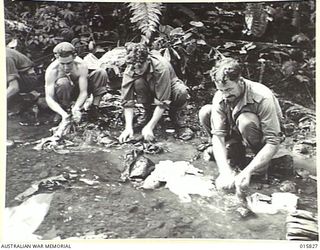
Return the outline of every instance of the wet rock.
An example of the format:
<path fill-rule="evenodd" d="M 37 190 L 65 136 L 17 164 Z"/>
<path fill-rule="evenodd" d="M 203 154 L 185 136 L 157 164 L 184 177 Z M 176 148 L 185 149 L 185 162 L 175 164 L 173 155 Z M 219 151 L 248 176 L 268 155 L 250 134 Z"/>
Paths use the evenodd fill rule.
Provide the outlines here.
<path fill-rule="evenodd" d="M 212 145 L 209 143 L 203 143 L 199 145 L 198 144 L 197 149 L 198 151 L 202 152 L 206 149 Z"/>
<path fill-rule="evenodd" d="M 102 137 L 102 138 L 98 140 L 98 142 L 105 145 L 106 146 L 111 146 L 118 143 L 117 141 L 116 141 L 112 138 L 108 136 L 104 137 Z"/>
<path fill-rule="evenodd" d="M 150 143 L 146 143 L 143 145 L 143 149 L 145 153 L 150 154 L 158 154 L 163 152 L 164 151 L 162 147 L 158 145 Z"/>
<path fill-rule="evenodd" d="M 176 136 L 177 138 L 182 140 L 185 141 L 191 140 L 194 136 L 194 134 L 193 130 L 187 127 L 179 129 L 177 136 Z"/>
<path fill-rule="evenodd" d="M 270 166 L 268 170 L 268 174 L 277 178 L 287 178 L 294 175 L 294 169 L 293 160 L 292 156 L 288 155 L 285 155 L 278 158 L 272 159 L 271 162 Z"/>
<path fill-rule="evenodd" d="M 285 180 L 287 181 L 283 181 L 280 185 L 280 190 L 284 192 L 288 192 L 295 193 L 296 191 L 296 183 L 292 182 L 294 181 Z"/>
<path fill-rule="evenodd" d="M 144 151 L 137 150 L 133 150 L 132 152 L 126 155 L 126 159 L 125 162 L 126 168 L 122 174 L 121 175 L 121 179 L 122 181 L 131 180 L 142 180 L 146 178 L 154 169 L 155 168 L 155 164 L 148 158 L 142 155 Z"/>

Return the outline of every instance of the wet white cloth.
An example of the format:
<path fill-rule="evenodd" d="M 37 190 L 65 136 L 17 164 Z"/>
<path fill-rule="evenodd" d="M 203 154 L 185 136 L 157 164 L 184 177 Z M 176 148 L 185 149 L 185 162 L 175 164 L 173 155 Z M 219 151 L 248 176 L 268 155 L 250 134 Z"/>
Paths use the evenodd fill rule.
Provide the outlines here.
<path fill-rule="evenodd" d="M 180 200 L 184 202 L 190 202 L 191 198 L 190 194 L 196 194 L 202 196 L 209 197 L 213 195 L 215 190 L 215 187 L 212 181 L 212 176 L 204 176 L 201 170 L 195 167 L 188 162 L 182 161 L 173 162 L 169 160 L 161 161 L 155 166 L 155 170 L 147 177 L 143 184 L 142 188 L 149 189 L 153 189 L 158 187 L 162 181 L 166 183 L 165 187 L 169 189 L 172 192 L 179 196 Z"/>

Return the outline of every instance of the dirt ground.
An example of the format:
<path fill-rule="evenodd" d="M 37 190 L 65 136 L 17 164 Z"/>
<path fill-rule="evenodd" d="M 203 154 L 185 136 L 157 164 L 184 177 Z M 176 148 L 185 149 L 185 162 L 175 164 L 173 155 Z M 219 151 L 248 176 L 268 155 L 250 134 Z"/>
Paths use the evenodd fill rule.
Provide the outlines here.
<path fill-rule="evenodd" d="M 33 149 L 33 145 L 27 143 L 50 135 L 49 130 L 52 124 L 39 123 L 41 125 L 20 126 L 18 117 L 12 117 L 8 119 L 7 137 L 15 142 L 15 145 L 7 149 L 6 180 L 6 207 L 17 206 L 20 202 L 14 198 L 30 187 L 33 182 L 60 175 L 75 176 L 61 185 L 54 186 L 50 189 L 44 188 L 41 192 L 54 192 L 54 197 L 47 215 L 35 234 L 40 235 L 45 239 L 52 239 L 58 237 L 64 239 L 72 237 L 81 238 L 124 239 L 133 238 L 201 238 L 224 239 L 262 239 L 285 240 L 286 232 L 285 222 L 287 214 L 283 211 L 273 215 L 261 214 L 246 218 L 242 218 L 236 210 L 239 205 L 233 192 L 227 193 L 218 192 L 212 197 L 203 197 L 193 194 L 191 202 L 181 202 L 178 196 L 163 186 L 154 190 L 144 190 L 135 188 L 130 182 L 121 183 L 120 178 L 121 173 L 124 169 L 124 155 L 131 151 L 134 145 L 130 144 L 116 144 L 110 147 L 96 147 L 90 144 L 85 151 L 61 154 L 51 151 L 37 151 Z M 190 105 L 189 110 L 189 123 L 195 133 L 193 139 L 185 141 L 175 138 L 172 134 L 160 129 L 155 130 L 158 139 L 156 143 L 165 150 L 159 154 L 146 154 L 155 164 L 162 160 L 182 161 L 190 161 L 196 167 L 203 170 L 204 175 L 217 176 L 217 170 L 214 161 L 207 162 L 202 157 L 202 153 L 197 150 L 197 146 L 206 140 L 206 136 L 199 126 L 197 120 L 198 107 Z M 296 194 L 299 198 L 299 208 L 313 212 L 317 212 L 317 186 L 316 181 L 302 179 L 297 175 L 286 178 L 296 183 Z M 308 174 L 316 176 L 315 158 L 310 154 L 294 154 L 291 149 L 294 142 L 292 138 L 288 138 L 282 148 L 294 156 L 294 168 L 307 170 Z M 269 195 L 280 190 L 280 185 L 285 179 L 275 181 L 274 177 L 270 182 L 253 182 L 250 189 L 251 193 L 257 192 Z M 119 135 L 124 125 L 120 125 L 109 130 L 115 138 Z M 310 152 L 315 148 L 310 146 Z M 87 182 L 81 181 L 86 178 Z"/>

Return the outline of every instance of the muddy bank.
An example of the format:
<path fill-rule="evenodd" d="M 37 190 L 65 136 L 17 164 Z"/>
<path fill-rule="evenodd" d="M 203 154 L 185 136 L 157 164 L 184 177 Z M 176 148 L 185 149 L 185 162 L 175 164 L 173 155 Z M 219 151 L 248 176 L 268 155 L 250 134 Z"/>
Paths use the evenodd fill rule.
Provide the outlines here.
<path fill-rule="evenodd" d="M 102 235 L 101 238 L 190 238 L 239 239 L 265 239 L 284 240 L 286 233 L 285 220 L 287 215 L 284 211 L 273 215 L 261 214 L 245 219 L 240 216 L 236 210 L 239 205 L 234 193 L 223 193 L 217 192 L 213 197 L 201 197 L 197 195 L 192 195 L 192 202 L 181 202 L 178 196 L 164 187 L 154 190 L 142 190 L 134 188 L 130 182 L 124 183 L 120 182 L 120 175 L 123 170 L 124 155 L 132 149 L 132 145 L 128 144 L 112 146 L 101 151 L 89 149 L 85 152 L 63 154 L 34 150 L 32 145 L 23 145 L 24 142 L 36 140 L 49 135 L 50 125 L 30 126 L 20 126 L 17 120 L 11 118 L 8 122 L 8 138 L 17 142 L 15 146 L 7 151 L 7 159 L 6 206 L 12 206 L 20 204 L 15 197 L 29 188 L 34 181 L 63 174 L 72 174 L 77 178 L 71 179 L 47 192 L 54 192 L 54 196 L 48 213 L 41 225 L 35 233 L 48 238 L 60 237 L 62 239 L 87 235 Z M 169 159 L 173 161 L 191 161 L 194 166 L 202 170 L 205 175 L 211 175 L 214 179 L 217 175 L 216 163 L 204 161 L 201 154 L 197 149 L 197 145 L 206 140 L 204 135 L 199 129 L 194 139 L 187 141 L 178 140 L 171 134 L 165 134 L 159 137 L 158 143 L 164 150 L 162 154 L 146 155 L 155 163 Z M 307 181 L 294 176 L 287 179 L 293 180 L 297 184 L 296 193 L 300 198 L 299 203 L 300 208 L 317 213 L 316 181 L 311 180 Z M 258 182 L 251 185 L 251 193 L 257 192 L 268 194 L 280 191 L 280 181 L 262 184 Z M 307 162 L 302 155 L 294 163 L 296 168 L 302 168 L 308 170 L 310 174 L 316 175 L 315 161 L 310 157 Z M 117 136 L 121 131 L 114 130 L 112 135 Z"/>

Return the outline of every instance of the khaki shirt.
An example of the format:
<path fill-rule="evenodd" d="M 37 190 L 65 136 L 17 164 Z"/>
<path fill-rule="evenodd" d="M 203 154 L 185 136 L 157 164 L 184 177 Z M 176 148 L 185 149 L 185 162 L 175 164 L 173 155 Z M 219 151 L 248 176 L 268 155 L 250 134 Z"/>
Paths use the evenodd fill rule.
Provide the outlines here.
<path fill-rule="evenodd" d="M 133 107 L 135 98 L 134 81 L 142 77 L 145 79 L 148 84 L 150 92 L 149 94 L 153 96 L 153 103 L 156 105 L 165 106 L 163 107 L 168 108 L 171 102 L 171 84 L 178 80 L 178 79 L 170 63 L 165 58 L 161 56 L 159 52 L 154 51 L 150 53 L 150 54 L 148 59 L 150 63 L 150 67 L 147 73 L 142 76 L 136 75 L 133 71 L 131 66 L 129 64 L 126 69 L 123 75 L 122 86 L 121 90 L 122 92 L 122 105 L 125 107 Z"/>
<path fill-rule="evenodd" d="M 8 48 L 6 48 L 6 66 L 7 78 L 7 82 L 9 82 L 15 79 L 19 78 L 19 73 L 26 72 L 32 68 L 34 64 L 33 63 L 28 57 L 16 50 Z"/>
<path fill-rule="evenodd" d="M 256 114 L 260 121 L 260 125 L 263 135 L 265 143 L 273 144 L 276 145 L 280 143 L 281 139 L 281 130 L 280 125 L 282 118 L 282 112 L 278 101 L 270 89 L 264 85 L 245 79 L 244 78 L 245 88 L 244 94 L 234 108 L 233 108 L 224 100 L 220 91 L 216 92 L 213 98 L 212 104 L 212 113 L 211 117 L 212 135 L 227 136 L 235 125 L 235 122 L 240 114 L 246 112 L 250 112 Z"/>

